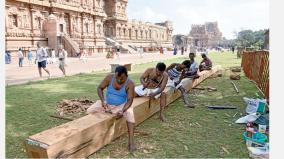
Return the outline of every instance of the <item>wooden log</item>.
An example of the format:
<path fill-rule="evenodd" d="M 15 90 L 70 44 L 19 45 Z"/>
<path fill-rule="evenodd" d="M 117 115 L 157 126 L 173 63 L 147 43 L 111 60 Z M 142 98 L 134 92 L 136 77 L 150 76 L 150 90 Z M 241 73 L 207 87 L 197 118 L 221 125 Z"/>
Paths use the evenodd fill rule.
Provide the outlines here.
<path fill-rule="evenodd" d="M 25 144 L 26 150 L 28 157 L 45 158 L 83 158 L 92 154 L 118 137 L 127 132 L 126 120 L 124 118 L 116 119 L 115 114 L 101 113 L 97 113 L 93 115 L 87 115 L 78 119 L 71 121 L 59 126 L 52 128 L 31 136 L 26 139 Z M 134 99 L 133 104 L 132 103 L 136 123 L 134 124 L 137 126 L 145 120 L 153 115 L 160 110 L 160 99 L 152 99 L 149 104 L 149 97 L 140 97 Z M 218 70 L 221 66 L 215 66 L 211 71 L 202 71 L 199 78 L 192 81 L 188 79 L 183 80 L 183 84 L 187 91 L 198 85 L 200 83 Z M 167 106 L 181 96 L 180 90 L 167 89 L 166 91 Z"/>
<path fill-rule="evenodd" d="M 236 92 L 239 93 L 239 91 L 234 82 L 231 81 L 232 85 L 233 85 Z"/>

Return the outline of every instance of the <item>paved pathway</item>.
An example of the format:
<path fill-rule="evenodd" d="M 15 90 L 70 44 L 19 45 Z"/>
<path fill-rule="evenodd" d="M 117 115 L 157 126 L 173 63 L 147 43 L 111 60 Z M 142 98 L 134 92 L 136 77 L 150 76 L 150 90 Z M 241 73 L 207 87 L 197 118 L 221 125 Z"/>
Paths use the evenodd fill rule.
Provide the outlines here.
<path fill-rule="evenodd" d="M 105 59 L 106 54 L 98 54 L 88 58 L 88 62 L 84 63 L 77 58 L 68 58 L 68 64 L 67 62 L 66 72 L 67 76 L 82 73 L 89 73 L 93 71 L 97 71 L 110 70 L 110 63 L 127 63 L 138 64 L 150 62 L 155 61 L 159 61 L 172 58 L 181 57 L 182 55 L 179 54 L 175 56 L 172 55 L 172 52 L 166 52 L 165 54 L 155 53 L 144 53 L 142 58 L 140 58 L 139 54 L 121 54 L 119 59 Z M 25 57 L 23 67 L 21 68 L 18 67 L 18 59 L 12 59 L 12 64 L 5 64 L 6 81 L 6 85 L 12 85 L 23 84 L 31 81 L 46 80 L 48 76 L 46 72 L 42 70 L 43 74 L 43 78 L 39 77 L 37 65 L 29 66 L 27 59 Z M 51 73 L 51 78 L 58 77 L 62 77 L 62 73 L 58 67 L 58 64 L 47 64 L 47 68 Z M 186 54 L 182 56 L 187 56 L 186 52 Z"/>

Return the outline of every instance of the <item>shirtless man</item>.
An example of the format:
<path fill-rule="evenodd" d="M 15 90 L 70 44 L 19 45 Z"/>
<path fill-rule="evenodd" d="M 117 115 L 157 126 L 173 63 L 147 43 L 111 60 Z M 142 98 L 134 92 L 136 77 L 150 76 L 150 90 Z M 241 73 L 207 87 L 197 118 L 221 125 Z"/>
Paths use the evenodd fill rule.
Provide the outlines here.
<path fill-rule="evenodd" d="M 156 99 L 160 97 L 160 119 L 163 123 L 165 120 L 165 118 L 163 112 L 166 105 L 166 94 L 163 92 L 166 86 L 168 80 L 168 76 L 166 72 L 165 73 L 166 65 L 163 63 L 158 63 L 156 66 L 156 68 L 149 68 L 144 72 L 140 78 L 140 81 L 142 85 L 138 86 L 135 87 L 135 96 L 147 96 L 151 98 L 155 98 Z"/>
<path fill-rule="evenodd" d="M 201 55 L 203 59 L 200 64 L 199 67 L 200 72 L 206 70 L 211 70 L 212 68 L 212 61 L 205 55 L 207 54 L 203 54 Z"/>

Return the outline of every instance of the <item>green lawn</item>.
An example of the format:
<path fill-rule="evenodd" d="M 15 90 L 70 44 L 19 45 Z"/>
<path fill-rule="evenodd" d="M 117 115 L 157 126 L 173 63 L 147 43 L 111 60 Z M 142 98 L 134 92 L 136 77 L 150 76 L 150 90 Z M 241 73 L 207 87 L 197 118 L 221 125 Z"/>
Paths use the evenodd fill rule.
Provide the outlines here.
<path fill-rule="evenodd" d="M 194 109 L 187 109 L 183 108 L 182 100 L 180 99 L 168 106 L 165 113 L 168 123 L 160 123 L 157 114 L 145 121 L 135 129 L 149 134 L 147 135 L 136 134 L 135 138 L 138 150 L 133 156 L 129 155 L 127 149 L 127 135 L 124 135 L 91 156 L 90 157 L 137 157 L 141 158 L 150 157 L 160 157 L 158 158 L 170 157 L 248 157 L 246 147 L 241 135 L 244 130 L 244 125 L 240 125 L 234 124 L 234 121 L 240 117 L 240 113 L 234 117 L 232 116 L 237 112 L 244 114 L 244 110 L 245 106 L 242 97 L 254 97 L 258 89 L 242 75 L 241 80 L 235 82 L 239 89 L 240 93 L 236 94 L 229 80 L 227 71 L 223 77 L 211 78 L 203 82 L 200 86 L 209 86 L 216 87 L 219 91 L 213 92 L 194 90 L 190 91 L 190 100 L 197 107 Z M 24 140 L 29 136 L 64 123 L 66 121 L 58 119 L 50 118 L 49 115 L 54 113 L 57 104 L 64 99 L 70 99 L 82 97 L 86 97 L 92 100 L 97 100 L 96 87 L 105 76 L 105 72 L 98 72 L 90 74 L 85 74 L 31 83 L 18 86 L 10 86 L 6 87 L 6 158 L 25 158 L 26 156 L 23 144 Z M 234 66 L 240 66 L 240 59 L 236 59 L 236 54 L 228 53 L 213 53 L 209 55 L 214 64 L 219 64 L 226 68 Z M 130 73 L 130 77 L 137 85 L 140 74 L 148 67 L 154 67 L 156 63 L 146 63 L 148 64 L 135 65 Z M 210 105 L 231 105 L 239 107 L 235 110 L 210 110 L 206 107 Z M 173 62 L 181 62 L 185 59 L 183 57 L 164 61 L 167 65 Z M 229 153 L 225 152 L 222 147 L 229 151 Z M 201 61 L 199 56 L 196 61 Z"/>

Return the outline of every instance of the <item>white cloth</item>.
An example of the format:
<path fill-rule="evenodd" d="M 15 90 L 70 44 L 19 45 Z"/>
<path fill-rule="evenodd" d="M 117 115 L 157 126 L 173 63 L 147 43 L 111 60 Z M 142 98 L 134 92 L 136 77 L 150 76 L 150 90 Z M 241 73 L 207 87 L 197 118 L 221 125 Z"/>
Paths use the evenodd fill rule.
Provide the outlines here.
<path fill-rule="evenodd" d="M 166 87 L 170 87 L 178 89 L 178 88 L 182 86 L 182 82 L 181 82 L 176 86 L 175 87 L 175 82 L 178 82 L 179 80 L 179 78 L 177 78 L 171 79 L 169 77 L 166 85 Z"/>
<path fill-rule="evenodd" d="M 24 57 L 22 51 L 18 51 L 18 58 L 23 58 Z"/>
<path fill-rule="evenodd" d="M 135 89 L 136 94 L 140 96 L 149 96 L 149 94 L 157 92 L 159 89 L 160 88 L 150 89 L 147 88 L 143 89 L 144 88 L 143 85 L 139 85 L 141 86 L 136 86 Z M 155 96 L 156 99 L 160 97 L 160 94 L 159 94 Z"/>
<path fill-rule="evenodd" d="M 40 62 L 47 60 L 46 55 L 47 57 L 47 53 L 46 50 L 42 47 L 41 47 L 37 49 L 36 53 L 37 61 Z"/>
<path fill-rule="evenodd" d="M 244 123 L 253 122 L 261 115 L 258 115 L 255 113 L 251 114 L 250 114 L 240 118 L 236 121 L 234 122 L 236 123 L 240 123 L 238 124 Z"/>
<path fill-rule="evenodd" d="M 99 100 L 97 101 L 96 102 L 96 103 L 92 105 L 87 109 L 87 113 L 89 114 L 97 112 L 105 112 L 105 110 L 102 106 L 102 104 L 100 100 Z M 133 106 L 130 106 L 123 114 L 124 117 L 128 122 L 135 123 L 135 118 L 133 108 Z M 109 107 L 113 114 L 115 114 L 119 111 L 123 110 L 125 103 L 118 106 L 110 105 L 109 106 Z"/>

